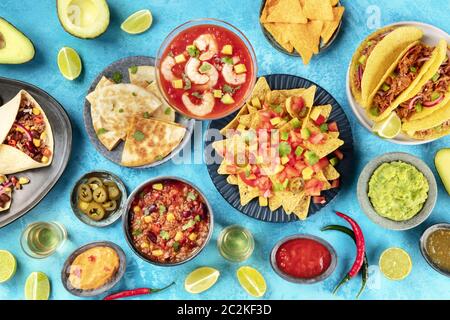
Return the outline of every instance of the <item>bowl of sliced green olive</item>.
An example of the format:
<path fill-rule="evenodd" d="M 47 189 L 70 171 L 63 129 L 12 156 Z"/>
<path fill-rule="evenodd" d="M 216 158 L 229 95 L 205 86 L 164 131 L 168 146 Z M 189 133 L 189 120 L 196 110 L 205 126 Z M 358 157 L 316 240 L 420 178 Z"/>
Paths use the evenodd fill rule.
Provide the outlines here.
<path fill-rule="evenodd" d="M 96 227 L 105 227 L 113 223 L 120 218 L 126 205 L 127 195 L 126 187 L 118 176 L 106 171 L 94 171 L 85 174 L 80 178 L 74 186 L 71 193 L 71 206 L 74 213 L 78 219 L 88 225 Z"/>

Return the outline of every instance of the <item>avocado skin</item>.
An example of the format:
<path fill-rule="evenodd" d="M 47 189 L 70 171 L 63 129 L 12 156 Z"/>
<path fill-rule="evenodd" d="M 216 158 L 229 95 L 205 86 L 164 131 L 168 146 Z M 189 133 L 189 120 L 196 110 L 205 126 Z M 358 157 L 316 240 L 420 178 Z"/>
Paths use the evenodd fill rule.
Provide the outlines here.
<path fill-rule="evenodd" d="M 95 39 L 99 37 L 103 34 L 108 30 L 109 23 L 103 31 L 96 35 L 91 37 L 85 37 L 81 35 L 78 35 L 72 32 L 65 27 L 63 22 L 60 17 L 59 12 L 59 0 L 55 0 L 56 2 L 56 11 L 58 19 L 61 25 L 64 30 L 65 31 L 71 35 L 77 38 L 85 40 L 91 40 Z M 109 11 L 108 14 L 110 15 Z"/>
<path fill-rule="evenodd" d="M 444 186 L 448 194 L 450 195 L 450 148 L 445 148 L 447 149 L 442 149 L 437 152 L 435 158 L 435 165 Z"/>
<path fill-rule="evenodd" d="M 19 29 L 13 24 L 6 19 L 0 16 L 0 26 L 1 24 L 5 24 L 9 27 L 14 29 L 23 36 L 23 37 L 29 41 L 30 45 L 31 45 L 32 53 L 31 57 L 27 60 L 20 62 L 1 62 L 0 64 L 21 64 L 26 63 L 34 59 L 36 51 L 35 48 L 34 44 L 30 38 L 28 37 Z"/>

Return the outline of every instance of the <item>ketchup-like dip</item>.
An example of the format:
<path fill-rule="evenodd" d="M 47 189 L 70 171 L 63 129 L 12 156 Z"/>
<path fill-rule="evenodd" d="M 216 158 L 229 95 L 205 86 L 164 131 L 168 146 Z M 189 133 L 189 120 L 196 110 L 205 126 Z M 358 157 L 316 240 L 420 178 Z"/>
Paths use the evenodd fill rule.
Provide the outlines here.
<path fill-rule="evenodd" d="M 300 239 L 292 239 L 282 244 L 278 249 L 276 253 L 276 262 L 279 269 L 284 273 L 293 277 L 307 279 L 314 278 L 324 273 L 329 267 L 331 263 L 331 253 L 325 246 L 316 240 L 302 238 Z"/>

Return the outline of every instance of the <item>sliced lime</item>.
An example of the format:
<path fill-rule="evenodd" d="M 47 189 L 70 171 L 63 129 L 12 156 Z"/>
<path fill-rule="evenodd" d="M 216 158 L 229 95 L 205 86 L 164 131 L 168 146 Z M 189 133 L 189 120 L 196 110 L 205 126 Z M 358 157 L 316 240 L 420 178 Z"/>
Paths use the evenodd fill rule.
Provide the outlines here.
<path fill-rule="evenodd" d="M 25 300 L 48 300 L 50 295 L 50 283 L 47 275 L 41 272 L 32 272 L 27 279 L 25 285 Z"/>
<path fill-rule="evenodd" d="M 17 266 L 17 263 L 15 257 L 8 251 L 4 250 L 0 250 L 0 283 L 2 283 L 7 281 L 11 279 L 15 274 Z"/>
<path fill-rule="evenodd" d="M 401 131 L 402 124 L 401 120 L 395 112 L 392 112 L 384 121 L 375 123 L 372 129 L 373 131 L 383 138 L 390 139 L 395 138 Z"/>
<path fill-rule="evenodd" d="M 82 69 L 82 65 L 80 57 L 77 52 L 73 49 L 69 47 L 63 47 L 58 53 L 57 62 L 59 69 L 61 73 L 65 78 L 69 80 L 73 80 L 77 78 L 81 73 Z"/>
<path fill-rule="evenodd" d="M 219 271 L 213 268 L 207 267 L 202 267 L 195 270 L 188 275 L 185 281 L 185 290 L 190 293 L 196 294 L 207 290 L 215 284 L 218 279 L 220 275 Z"/>
<path fill-rule="evenodd" d="M 264 278 L 259 271 L 251 267 L 247 266 L 242 266 L 237 270 L 237 274 L 238 280 L 240 284 L 248 294 L 254 297 L 262 297 L 265 293 L 267 289 L 267 286 Z"/>
<path fill-rule="evenodd" d="M 121 25 L 121 29 L 126 32 L 130 34 L 139 34 L 144 32 L 150 28 L 152 24 L 153 20 L 152 14 L 149 9 L 145 9 L 136 12 L 129 16 Z"/>
<path fill-rule="evenodd" d="M 402 280 L 408 276 L 412 269 L 412 262 L 410 257 L 407 252 L 400 248 L 388 248 L 381 254 L 379 262 L 380 271 L 390 280 Z"/>

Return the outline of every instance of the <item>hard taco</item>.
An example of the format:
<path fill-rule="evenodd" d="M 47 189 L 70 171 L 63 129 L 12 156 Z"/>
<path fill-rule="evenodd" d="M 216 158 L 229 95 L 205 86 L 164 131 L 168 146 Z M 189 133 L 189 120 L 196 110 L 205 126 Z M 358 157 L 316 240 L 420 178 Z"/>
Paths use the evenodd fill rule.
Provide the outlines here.
<path fill-rule="evenodd" d="M 9 186 L 7 186 L 8 182 L 7 176 L 0 174 L 0 212 L 8 210 L 10 208 L 12 199 L 12 188 Z"/>
<path fill-rule="evenodd" d="M 364 106 L 368 97 L 376 88 L 376 86 L 385 74 L 388 69 L 396 60 L 401 53 L 412 43 L 418 40 L 423 36 L 423 32 L 419 29 L 414 27 L 389 27 L 383 28 L 368 36 L 360 45 L 353 56 L 350 68 L 350 85 L 352 93 L 358 103 Z"/>
<path fill-rule="evenodd" d="M 402 129 L 410 136 L 415 139 L 420 140 L 430 140 L 439 138 L 450 134 L 450 101 L 445 106 L 429 115 L 428 117 L 418 120 L 410 121 L 403 124 Z"/>
<path fill-rule="evenodd" d="M 413 96 L 408 100 L 402 102 L 396 111 L 400 118 L 405 122 L 419 120 L 427 117 L 446 106 L 448 101 L 450 101 L 450 67 L 449 58 L 447 55 L 447 44 L 445 40 L 441 40 L 438 46 L 438 56 L 436 62 L 427 72 L 424 76 L 424 79 L 429 79 L 422 87 L 418 87 L 409 95 Z"/>
<path fill-rule="evenodd" d="M 383 120 L 403 102 L 414 96 L 414 92 L 417 87 L 421 88 L 429 79 L 424 78 L 424 76 L 430 68 L 437 63 L 439 65 L 441 61 L 437 60 L 440 50 L 439 46 L 434 48 L 420 42 L 415 42 L 405 49 L 403 53 L 398 58 L 395 64 L 389 68 L 385 75 L 377 86 L 375 91 L 369 96 L 366 107 L 369 118 L 376 122 Z"/>
<path fill-rule="evenodd" d="M 0 171 L 4 174 L 10 174 L 41 167 L 49 166 L 53 158 L 54 144 L 52 130 L 49 122 L 43 110 L 32 96 L 28 92 L 21 90 L 12 100 L 0 108 L 0 120 L 2 124 L 0 127 L 0 159 Z"/>

